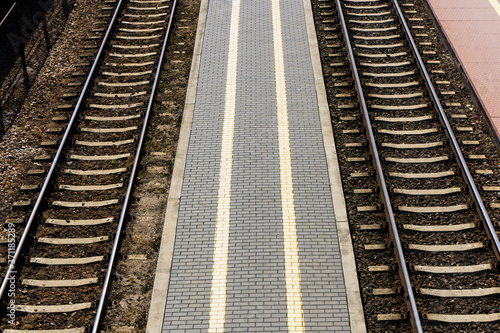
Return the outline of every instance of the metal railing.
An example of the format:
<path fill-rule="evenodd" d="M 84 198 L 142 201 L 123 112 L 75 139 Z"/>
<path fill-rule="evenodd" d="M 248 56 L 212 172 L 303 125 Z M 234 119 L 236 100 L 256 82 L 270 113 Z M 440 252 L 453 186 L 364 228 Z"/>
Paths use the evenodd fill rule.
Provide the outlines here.
<path fill-rule="evenodd" d="M 5 16 L 0 23 L 0 29 L 5 26 L 6 22 L 10 17 L 15 16 L 16 24 L 16 28 L 17 36 L 22 36 L 21 19 L 21 15 L 18 3 L 16 1 L 11 7 Z M 24 43 L 21 39 L 18 45 L 18 49 L 13 53 L 18 52 L 21 60 L 21 68 L 24 74 L 24 82 L 27 90 L 30 84 L 29 79 L 29 75 L 27 71 L 27 64 L 25 52 L 25 47 Z M 1 106 L 1 99 L 0 101 L 0 108 Z M 45 23 L 43 27 L 46 27 Z M 14 45 L 13 46 L 14 49 Z"/>
<path fill-rule="evenodd" d="M 15 64 L 15 59 L 12 59 L 14 73 L 9 81 L 0 82 L 0 85 L 4 85 L 3 92 L 0 98 L 0 111 L 9 109 L 13 109 L 12 114 L 15 114 L 20 106 L 18 103 L 12 103 L 10 99 L 16 89 L 20 89 L 18 83 L 23 78 L 24 88 L 23 99 L 29 90 L 44 61 L 39 61 L 34 75 L 29 73 L 30 61 L 41 48 L 42 42 L 44 42 L 47 55 L 53 43 L 50 32 L 52 23 L 57 15 L 66 8 L 66 0 L 55 0 L 50 8 L 41 9 L 35 13 L 30 12 L 33 19 L 39 20 L 40 27 L 35 26 L 33 21 L 23 19 L 22 7 L 19 2 L 15 2 L 0 23 L 0 29 L 5 29 L 9 22 L 16 26 L 13 31 L 9 31 L 4 34 L 4 42 L 10 44 L 12 50 L 9 54 L 16 56 L 19 55 L 20 61 L 19 65 Z M 27 29 L 26 25 L 32 25 L 33 33 L 30 41 L 25 34 Z M 33 67 L 33 60 L 30 65 Z M 2 130 L 7 130 L 7 127 Z"/>

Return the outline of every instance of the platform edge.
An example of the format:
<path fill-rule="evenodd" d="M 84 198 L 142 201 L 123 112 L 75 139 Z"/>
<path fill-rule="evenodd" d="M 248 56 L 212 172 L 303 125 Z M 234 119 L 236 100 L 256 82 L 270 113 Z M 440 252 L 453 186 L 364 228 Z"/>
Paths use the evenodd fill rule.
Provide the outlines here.
<path fill-rule="evenodd" d="M 500 138 L 495 126 L 487 111 L 486 106 L 476 88 L 456 50 L 453 45 L 449 36 L 437 16 L 436 10 L 428 0 L 424 0 L 423 3 L 426 8 L 428 13 L 435 24 L 438 28 L 438 32 L 446 48 L 451 55 L 459 73 L 466 83 L 468 90 L 471 92 L 472 98 L 478 107 L 482 119 L 487 129 L 494 140 L 497 147 L 500 148 Z"/>
<path fill-rule="evenodd" d="M 162 331 L 172 262 L 181 193 L 186 162 L 188 148 L 192 125 L 196 96 L 204 35 L 208 10 L 209 0 L 201 0 L 194 48 L 182 120 L 170 187 L 168 196 L 163 229 L 154 282 L 150 305 L 149 314 L 147 320 L 146 333 L 157 333 Z"/>
<path fill-rule="evenodd" d="M 330 185 L 339 242 L 340 246 L 345 287 L 346 287 L 350 326 L 351 332 L 362 333 L 366 333 L 366 326 L 357 273 L 353 248 L 349 227 L 345 201 L 335 143 L 324 81 L 313 15 L 312 8 L 310 0 L 303 0 L 305 12 L 305 17 L 314 77 L 319 109 L 323 140 L 326 155 Z"/>

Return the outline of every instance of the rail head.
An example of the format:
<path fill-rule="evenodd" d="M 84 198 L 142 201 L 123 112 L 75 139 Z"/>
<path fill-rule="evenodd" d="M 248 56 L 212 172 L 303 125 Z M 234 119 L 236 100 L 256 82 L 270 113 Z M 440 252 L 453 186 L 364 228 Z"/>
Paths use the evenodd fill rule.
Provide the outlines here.
<path fill-rule="evenodd" d="M 103 283 L 103 287 L 97 309 L 94 323 L 92 329 L 91 333 L 98 333 L 103 314 L 105 310 L 105 303 L 109 291 L 110 283 L 119 247 L 121 240 L 122 232 L 131 197 L 136 174 L 139 166 L 140 158 L 147 130 L 147 126 L 153 106 L 157 88 L 160 78 L 161 72 L 172 27 L 178 0 L 174 0 L 172 5 L 169 19 L 163 42 L 161 51 L 156 70 L 154 79 L 145 114 L 142 128 L 135 155 L 127 188 L 114 239 L 107 270 Z"/>
<path fill-rule="evenodd" d="M 491 242 L 493 250 L 497 259 L 500 260 L 500 241 L 484 204 L 481 198 L 478 190 L 471 173 L 468 167 L 452 128 L 441 103 L 415 42 L 412 36 L 401 9 L 397 0 L 391 0 L 393 4 L 410 46 L 414 55 L 417 60 L 417 64 L 434 103 L 434 106 L 439 116 L 441 122 L 445 128 L 445 132 L 450 141 L 456 160 L 460 167 L 462 174 L 475 203 L 476 208 L 480 216 L 487 235 Z"/>
<path fill-rule="evenodd" d="M 401 280 L 405 291 L 405 296 L 409 312 L 413 330 L 415 332 L 422 333 L 423 331 L 414 295 L 406 262 L 403 251 L 403 247 L 400 241 L 399 236 L 398 229 L 395 221 L 394 214 L 389 196 L 389 191 L 386 185 L 380 159 L 378 152 L 366 102 L 352 48 L 342 7 L 340 0 L 336 0 L 338 14 L 344 38 L 352 74 L 356 89 L 366 131 L 367 139 L 368 139 L 373 163 L 376 170 L 376 174 L 382 200 L 384 204 L 384 208 L 393 244 Z"/>
<path fill-rule="evenodd" d="M 14 254 L 8 263 L 8 268 L 0 287 L 0 300 L 4 299 L 6 295 L 5 292 L 9 283 L 10 276 L 16 272 L 16 265 L 21 255 L 27 240 L 31 232 L 40 207 L 45 197 L 47 189 L 48 189 L 60 158 L 63 152 L 66 143 L 71 134 L 75 122 L 77 118 L 84 99 L 86 96 L 91 82 L 93 78 L 110 35 L 119 12 L 120 12 L 123 0 L 119 0 L 109 25 L 94 61 L 81 92 L 76 105 L 67 126 L 50 168 L 44 181 L 39 194 L 26 224 L 24 231 L 19 240 Z"/>

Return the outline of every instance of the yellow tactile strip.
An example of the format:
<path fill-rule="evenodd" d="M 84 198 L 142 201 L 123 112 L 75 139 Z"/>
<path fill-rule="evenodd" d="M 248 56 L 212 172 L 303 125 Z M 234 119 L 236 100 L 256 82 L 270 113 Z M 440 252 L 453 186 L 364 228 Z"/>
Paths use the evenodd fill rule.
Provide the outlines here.
<path fill-rule="evenodd" d="M 225 103 L 220 166 L 215 238 L 210 304 L 209 323 L 208 333 L 224 332 L 226 301 L 227 273 L 230 220 L 231 186 L 232 175 L 234 126 L 235 118 L 236 90 L 238 47 L 239 15 L 240 11 L 240 0 L 234 0 L 232 6 L 229 43 L 227 70 Z"/>
<path fill-rule="evenodd" d="M 216 65 L 204 71 L 210 79 L 201 74 L 194 129 L 204 128 L 214 120 L 216 129 L 203 136 L 195 134 L 190 145 L 200 158 L 194 167 L 187 163 L 186 175 L 192 175 L 191 170 L 199 171 L 195 176 L 209 184 L 206 188 L 196 186 L 198 180 L 189 177 L 185 180 L 176 240 L 177 258 L 174 262 L 163 328 L 164 332 L 181 329 L 208 328 L 213 332 L 231 331 L 235 327 L 259 331 L 272 327 L 276 330 L 303 331 L 305 320 L 309 328 L 318 331 L 347 331 L 346 312 L 336 297 L 342 302 L 342 288 L 337 287 L 338 274 L 321 263 L 318 271 L 309 259 L 332 257 L 332 251 L 321 248 L 319 255 L 307 245 L 316 243 L 310 236 L 309 229 L 316 229 L 316 214 L 309 218 L 305 212 L 316 211 L 324 225 L 323 230 L 331 230 L 332 219 L 322 215 L 332 209 L 315 209 L 309 200 L 316 202 L 315 189 L 320 186 L 315 179 L 313 189 L 303 190 L 304 175 L 309 176 L 310 134 L 305 134 L 307 144 L 296 146 L 300 132 L 296 133 L 296 115 L 314 105 L 315 97 L 303 99 L 301 87 L 297 90 L 297 83 L 311 78 L 301 72 L 302 66 L 294 67 L 294 63 L 306 59 L 307 53 L 297 52 L 296 29 L 290 29 L 301 16 L 300 0 L 293 5 L 284 2 L 277 6 L 274 17 L 280 32 L 273 34 L 272 1 L 261 1 L 257 4 L 241 2 L 240 21 L 236 31 L 237 47 L 229 47 L 240 55 L 237 63 L 228 63 L 229 42 L 233 15 L 233 2 L 212 1 L 210 9 L 220 23 L 208 25 L 205 41 L 221 40 L 220 47 L 204 49 L 204 64 Z M 231 94 L 237 98 L 233 135 L 227 135 L 226 108 L 231 100 Z M 253 163 L 253 153 L 256 146 L 257 157 L 262 157 L 266 170 L 256 167 L 250 178 L 239 172 L 246 163 Z M 258 236 L 267 231 L 273 231 L 272 236 L 255 245 L 246 233 L 244 239 L 234 238 L 241 228 Z M 269 216 L 248 218 L 254 203 L 263 205 L 263 214 L 270 210 Z M 208 147 L 214 147 L 227 161 L 209 159 Z M 319 319 L 315 308 L 328 305 L 328 320 Z M 272 253 L 265 252 L 259 256 L 260 247 L 268 240 L 273 241 Z M 267 85 L 247 86 L 246 82 L 256 78 L 265 78 Z M 255 50 L 247 39 L 259 41 L 266 42 L 264 50 Z M 318 274 L 325 274 L 326 269 L 329 283 L 311 283 Z M 241 184 L 250 188 L 251 202 L 247 203 L 247 193 L 239 190 Z M 205 240 L 193 249 L 187 246 L 196 237 Z M 266 133 L 265 148 L 261 149 L 261 139 L 254 134 Z M 219 146 L 225 139 L 231 146 L 234 135 L 234 147 L 229 149 Z M 262 22 L 245 20 L 248 14 L 256 15 Z M 238 92 L 229 92 L 236 87 L 236 81 L 230 81 L 238 73 Z M 263 121 L 265 126 L 254 131 L 254 117 L 258 127 Z M 266 177 L 262 182 L 252 180 L 262 174 Z M 278 45 L 277 53 L 271 40 L 273 36 Z M 325 236 L 323 244 L 329 245 L 330 236 Z M 286 148 L 280 155 L 279 142 Z M 327 192 L 328 179 L 322 178 Z M 258 281 L 260 272 L 268 274 Z M 250 144 L 240 150 L 241 142 Z M 272 119 L 258 119 L 264 114 Z M 239 126 L 245 122 L 251 122 L 250 126 Z M 270 266 L 266 258 L 270 255 L 272 260 Z M 225 189 L 215 196 L 221 186 Z M 284 66 L 288 72 L 285 81 Z M 293 176 L 290 158 L 293 158 Z M 340 310 L 339 320 L 334 316 Z M 256 70 L 249 75 L 246 70 Z M 252 261 L 245 266 L 247 258 Z M 241 255 L 242 248 L 248 251 Z M 319 142 L 319 153 L 323 145 Z M 222 185 L 230 183 L 232 188 Z"/>
<path fill-rule="evenodd" d="M 299 250 L 298 248 L 293 185 L 289 132 L 287 99 L 282 34 L 280 4 L 279 0 L 272 0 L 273 37 L 276 86 L 277 112 L 280 165 L 280 171 L 281 193 L 285 259 L 287 300 L 287 319 L 289 332 L 304 332 L 304 319 L 302 305 L 300 278 Z"/>
<path fill-rule="evenodd" d="M 489 0 L 489 1 L 499 16 L 500 16 L 500 2 L 499 4 L 498 0 Z"/>
<path fill-rule="evenodd" d="M 240 0 L 235 0 L 232 6 L 226 87 L 225 107 L 221 154 L 215 240 L 214 251 L 214 260 L 212 278 L 209 323 L 209 332 L 224 332 L 226 297 L 227 272 L 230 220 L 232 163 L 236 93 L 238 34 Z M 274 52 L 278 122 L 281 194 L 284 240 L 287 298 L 287 319 L 289 332 L 304 332 L 304 322 L 301 297 L 299 257 L 295 216 L 288 119 L 283 47 L 279 0 L 273 0 L 272 5 Z"/>

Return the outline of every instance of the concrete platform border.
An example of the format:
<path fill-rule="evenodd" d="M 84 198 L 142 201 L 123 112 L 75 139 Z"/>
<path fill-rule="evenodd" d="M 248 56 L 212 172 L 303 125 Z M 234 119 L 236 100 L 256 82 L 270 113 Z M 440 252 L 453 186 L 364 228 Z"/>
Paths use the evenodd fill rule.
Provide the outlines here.
<path fill-rule="evenodd" d="M 168 288 L 169 285 L 178 216 L 181 193 L 187 155 L 189 140 L 191 132 L 193 118 L 201 57 L 202 48 L 209 3 L 209 0 L 201 0 L 198 22 L 192 61 L 183 114 L 179 137 L 170 187 L 168 197 L 163 230 L 153 288 L 149 312 L 146 329 L 146 333 L 156 333 L 161 332 L 164 318 Z"/>
<path fill-rule="evenodd" d="M 350 232 L 343 189 L 332 126 L 332 122 L 329 110 L 317 39 L 312 8 L 310 0 L 304 0 L 305 17 L 316 90 L 318 102 L 323 139 L 327 161 L 331 192 L 340 247 L 342 260 L 342 266 L 347 296 L 351 332 L 362 333 L 366 333 L 366 326 L 357 273 L 353 247 Z"/>
<path fill-rule="evenodd" d="M 437 29 L 442 41 L 443 41 L 446 48 L 450 54 L 460 75 L 465 82 L 468 89 L 471 93 L 472 98 L 477 107 L 489 133 L 494 140 L 497 147 L 500 149 L 500 139 L 499 135 L 495 130 L 494 124 L 487 114 L 486 109 L 480 98 L 480 97 L 472 81 L 466 72 L 463 65 L 460 61 L 456 52 L 448 38 L 444 29 L 437 17 L 428 0 L 422 0 L 428 15 L 432 20 Z"/>
<path fill-rule="evenodd" d="M 202 0 L 201 4 L 191 69 L 182 122 L 167 205 L 163 230 L 150 307 L 146 332 L 151 333 L 160 332 L 162 328 L 171 269 L 180 198 L 195 103 L 198 78 L 209 0 Z M 324 145 L 327 159 L 330 184 L 342 257 L 342 262 L 348 302 L 350 326 L 352 332 L 366 333 L 366 327 L 357 276 L 356 268 L 340 174 L 328 105 L 322 71 L 314 22 L 310 0 L 304 0 L 304 4 L 308 36 L 321 122 Z"/>

